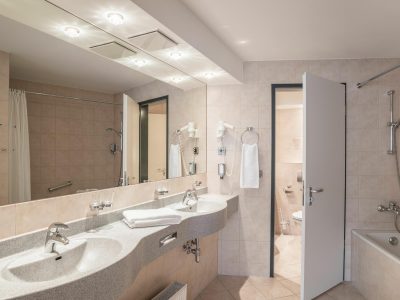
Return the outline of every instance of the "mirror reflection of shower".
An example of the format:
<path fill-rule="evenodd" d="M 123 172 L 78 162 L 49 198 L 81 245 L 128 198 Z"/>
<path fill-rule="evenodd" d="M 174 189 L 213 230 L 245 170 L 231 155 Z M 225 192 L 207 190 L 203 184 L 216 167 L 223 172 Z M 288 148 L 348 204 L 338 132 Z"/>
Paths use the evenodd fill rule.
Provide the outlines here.
<path fill-rule="evenodd" d="M 117 184 L 117 186 L 121 186 L 124 184 L 123 163 L 122 159 L 123 153 L 123 134 L 122 127 L 123 129 L 122 116 L 122 112 L 121 114 L 121 125 L 120 123 L 121 129 L 119 131 L 111 127 L 104 129 L 107 131 L 112 132 L 118 136 L 120 140 L 120 144 L 118 147 L 118 144 L 114 142 L 110 144 L 109 148 L 111 153 L 115 156 L 117 152 L 120 152 L 121 156 L 119 170 L 119 178 Z"/>
<path fill-rule="evenodd" d="M 189 175 L 193 175 L 197 173 L 197 167 L 196 158 L 199 153 L 198 140 L 199 136 L 199 132 L 194 122 L 189 122 L 183 126 L 175 132 L 177 136 L 179 149 L 183 168 L 184 176 Z M 187 146 L 192 148 L 192 156 L 191 154 L 189 164 L 186 160 L 185 151 L 185 144 L 190 144 Z M 183 140 L 183 133 L 187 131 L 187 139 Z"/>

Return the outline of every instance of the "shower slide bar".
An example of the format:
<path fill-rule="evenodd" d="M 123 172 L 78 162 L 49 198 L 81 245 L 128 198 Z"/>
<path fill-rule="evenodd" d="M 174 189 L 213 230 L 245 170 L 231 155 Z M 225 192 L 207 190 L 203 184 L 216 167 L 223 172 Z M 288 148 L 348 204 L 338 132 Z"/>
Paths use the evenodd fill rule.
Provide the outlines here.
<path fill-rule="evenodd" d="M 65 187 L 71 186 L 72 185 L 72 181 L 68 181 L 66 182 L 54 187 L 49 187 L 48 190 L 49 192 L 53 192 L 57 190 L 61 189 Z"/>
<path fill-rule="evenodd" d="M 367 80 L 364 81 L 360 83 L 357 83 L 357 88 L 361 88 L 367 84 L 371 81 L 372 81 L 382 76 L 399 68 L 400 68 L 400 64 L 391 68 L 376 75 Z"/>

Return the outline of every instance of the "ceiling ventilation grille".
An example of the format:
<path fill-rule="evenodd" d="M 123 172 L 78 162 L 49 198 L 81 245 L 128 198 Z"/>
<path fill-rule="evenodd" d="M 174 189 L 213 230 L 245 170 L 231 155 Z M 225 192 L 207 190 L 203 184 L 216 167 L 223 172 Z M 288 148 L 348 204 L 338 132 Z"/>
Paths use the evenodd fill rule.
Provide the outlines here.
<path fill-rule="evenodd" d="M 90 47 L 91 50 L 101 55 L 114 60 L 124 58 L 130 57 L 136 55 L 136 52 L 121 45 L 121 44 L 115 42 L 111 42 L 105 44 L 97 45 Z"/>
<path fill-rule="evenodd" d="M 176 42 L 163 33 L 158 30 L 138 35 L 128 38 L 129 42 L 138 47 L 144 50 L 149 52 L 156 51 L 173 47 L 179 45 Z"/>

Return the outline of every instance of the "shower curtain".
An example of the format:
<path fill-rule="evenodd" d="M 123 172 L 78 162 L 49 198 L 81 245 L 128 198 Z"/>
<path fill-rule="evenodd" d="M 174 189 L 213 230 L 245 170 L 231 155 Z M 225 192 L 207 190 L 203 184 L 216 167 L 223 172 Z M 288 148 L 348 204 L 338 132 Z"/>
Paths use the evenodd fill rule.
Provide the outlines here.
<path fill-rule="evenodd" d="M 29 138 L 26 95 L 24 91 L 11 89 L 9 91 L 9 175 L 9 202 L 12 203 L 27 201 L 31 200 L 30 163 Z"/>

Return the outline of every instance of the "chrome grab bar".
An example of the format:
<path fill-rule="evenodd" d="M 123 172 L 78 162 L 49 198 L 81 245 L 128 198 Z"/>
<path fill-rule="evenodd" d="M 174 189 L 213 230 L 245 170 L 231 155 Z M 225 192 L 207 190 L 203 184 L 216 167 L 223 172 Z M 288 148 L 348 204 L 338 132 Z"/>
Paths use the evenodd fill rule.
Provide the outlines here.
<path fill-rule="evenodd" d="M 48 190 L 50 192 L 52 192 L 65 187 L 70 186 L 72 185 L 72 181 L 70 180 L 66 182 L 54 187 L 49 187 Z"/>

